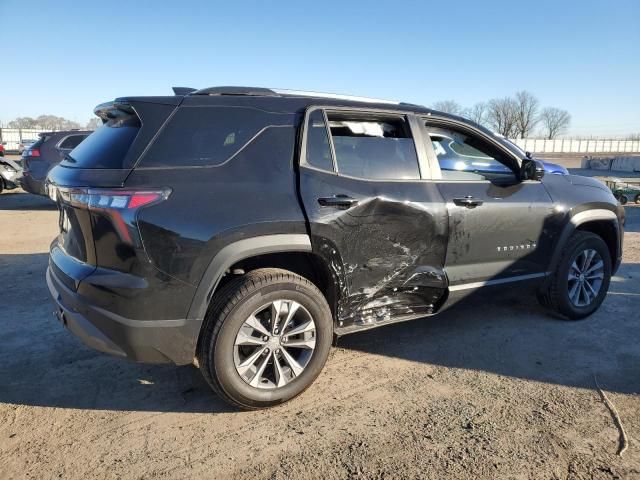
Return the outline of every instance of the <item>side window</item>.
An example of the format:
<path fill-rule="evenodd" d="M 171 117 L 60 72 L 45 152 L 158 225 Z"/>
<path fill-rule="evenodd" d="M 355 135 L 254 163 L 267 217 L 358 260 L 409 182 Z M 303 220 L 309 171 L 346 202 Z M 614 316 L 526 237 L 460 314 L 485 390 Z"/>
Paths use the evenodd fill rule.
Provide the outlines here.
<path fill-rule="evenodd" d="M 379 180 L 420 179 L 420 174 L 417 156 L 414 143 L 407 120 L 403 116 L 395 115 L 385 115 L 345 112 L 327 112 L 330 130 L 335 152 L 338 173 L 361 178 Z"/>
<path fill-rule="evenodd" d="M 323 111 L 319 110 L 315 110 L 309 115 L 307 127 L 306 162 L 310 165 L 320 168 L 324 170 L 333 171 L 333 163 Z"/>
<path fill-rule="evenodd" d="M 467 180 L 516 180 L 516 175 L 509 166 L 509 161 L 503 153 L 479 137 L 457 130 L 432 126 L 427 123 L 426 128 L 428 133 L 444 179 Z"/>
<path fill-rule="evenodd" d="M 86 135 L 72 135 L 63 140 L 59 147 L 61 149 L 73 149 L 79 145 L 86 137 Z"/>
<path fill-rule="evenodd" d="M 141 166 L 150 167 L 217 166 L 223 163 L 235 154 L 267 128 L 292 124 L 292 115 L 273 113 L 250 107 L 180 107 L 176 112 L 147 152 L 141 162 Z"/>

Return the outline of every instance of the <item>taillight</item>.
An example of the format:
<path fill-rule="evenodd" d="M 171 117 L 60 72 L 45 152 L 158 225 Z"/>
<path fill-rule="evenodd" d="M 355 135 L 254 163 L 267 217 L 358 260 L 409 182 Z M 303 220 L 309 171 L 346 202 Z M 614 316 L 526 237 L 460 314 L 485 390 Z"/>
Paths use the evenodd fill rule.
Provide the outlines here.
<path fill-rule="evenodd" d="M 120 239 L 127 244 L 136 245 L 140 243 L 137 237 L 136 217 L 137 212 L 140 208 L 159 203 L 168 198 L 171 192 L 169 188 L 153 190 L 123 190 L 83 188 L 57 188 L 49 183 L 48 187 L 50 197 L 55 201 L 59 201 L 77 208 L 89 210 L 99 216 L 109 218 L 112 225 Z"/>
<path fill-rule="evenodd" d="M 32 148 L 34 149 L 29 149 L 24 151 L 25 156 L 30 157 L 40 157 L 40 150 L 37 148 Z"/>
<path fill-rule="evenodd" d="M 167 188 L 153 191 L 119 190 L 64 188 L 58 188 L 57 193 L 62 201 L 74 206 L 91 210 L 119 210 L 130 211 L 159 202 L 168 198 L 171 190 Z"/>

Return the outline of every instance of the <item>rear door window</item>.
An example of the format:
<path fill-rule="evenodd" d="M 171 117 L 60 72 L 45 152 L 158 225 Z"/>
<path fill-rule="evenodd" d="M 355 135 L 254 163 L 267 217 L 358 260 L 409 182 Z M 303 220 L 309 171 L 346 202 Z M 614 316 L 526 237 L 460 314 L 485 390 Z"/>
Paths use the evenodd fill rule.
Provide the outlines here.
<path fill-rule="evenodd" d="M 356 112 L 334 112 L 328 111 L 327 116 L 336 159 L 336 166 L 339 174 L 374 180 L 405 180 L 420 179 L 420 172 L 416 150 L 407 119 L 401 115 L 372 114 Z"/>
<path fill-rule="evenodd" d="M 216 166 L 224 163 L 267 128 L 292 124 L 292 116 L 288 114 L 273 113 L 251 107 L 181 107 L 173 116 L 145 155 L 140 164 L 143 167 L 171 167 Z"/>

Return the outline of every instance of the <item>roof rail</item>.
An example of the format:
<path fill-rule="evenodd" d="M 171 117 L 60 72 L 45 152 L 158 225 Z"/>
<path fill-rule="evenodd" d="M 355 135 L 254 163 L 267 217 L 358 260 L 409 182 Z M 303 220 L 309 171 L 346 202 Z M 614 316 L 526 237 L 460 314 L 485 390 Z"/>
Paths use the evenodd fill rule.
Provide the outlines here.
<path fill-rule="evenodd" d="M 276 92 L 268 88 L 254 87 L 226 86 L 222 86 L 218 87 L 211 87 L 194 91 L 189 94 L 194 95 L 229 95 L 252 96 L 279 96 Z"/>
<path fill-rule="evenodd" d="M 377 103 L 398 105 L 401 102 L 388 100 L 367 97 L 320 92 L 280 89 L 272 89 L 275 93 L 284 95 L 323 98 L 343 100 L 349 100 L 370 103 Z"/>
<path fill-rule="evenodd" d="M 366 97 L 309 91 L 282 89 L 275 89 L 256 87 L 220 86 L 191 91 L 185 94 L 194 95 L 229 95 L 252 96 L 296 96 L 356 101 L 370 103 L 399 105 L 402 102 Z M 182 90 L 180 87 L 174 87 L 174 91 L 178 88 Z"/>
<path fill-rule="evenodd" d="M 187 95 L 196 91 L 197 91 L 197 89 L 188 87 L 172 87 L 174 94 L 175 95 L 179 96 L 180 95 Z"/>

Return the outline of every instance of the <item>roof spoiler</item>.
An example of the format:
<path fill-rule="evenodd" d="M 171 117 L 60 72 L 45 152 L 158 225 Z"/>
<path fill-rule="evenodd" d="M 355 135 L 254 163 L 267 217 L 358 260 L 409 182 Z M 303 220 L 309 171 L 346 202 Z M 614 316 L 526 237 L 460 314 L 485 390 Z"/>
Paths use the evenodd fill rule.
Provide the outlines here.
<path fill-rule="evenodd" d="M 117 101 L 113 101 L 100 104 L 94 108 L 94 114 L 100 118 L 104 123 L 111 119 L 131 115 L 135 115 L 135 111 L 131 105 L 129 104 Z"/>
<path fill-rule="evenodd" d="M 188 87 L 172 87 L 172 89 L 174 93 L 174 95 L 178 96 L 182 96 L 190 94 L 197 91 L 197 89 Z"/>

